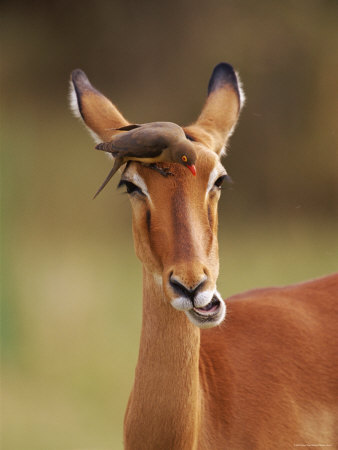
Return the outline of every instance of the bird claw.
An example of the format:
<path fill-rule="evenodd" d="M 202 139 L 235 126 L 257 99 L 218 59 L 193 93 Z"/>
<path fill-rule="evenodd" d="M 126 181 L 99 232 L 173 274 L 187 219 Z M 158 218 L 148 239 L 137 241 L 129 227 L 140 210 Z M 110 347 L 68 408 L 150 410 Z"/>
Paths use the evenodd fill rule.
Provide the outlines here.
<path fill-rule="evenodd" d="M 149 167 L 150 168 L 156 171 L 162 175 L 162 176 L 166 177 L 170 175 L 174 175 L 170 170 L 168 167 L 162 167 L 164 168 L 159 167 L 155 162 L 154 164 L 150 164 Z"/>

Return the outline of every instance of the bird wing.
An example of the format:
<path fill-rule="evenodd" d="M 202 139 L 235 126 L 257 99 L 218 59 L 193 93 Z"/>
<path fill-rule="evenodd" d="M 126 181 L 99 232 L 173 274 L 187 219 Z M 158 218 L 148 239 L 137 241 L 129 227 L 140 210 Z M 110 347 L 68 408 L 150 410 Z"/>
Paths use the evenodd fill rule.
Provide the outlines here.
<path fill-rule="evenodd" d="M 113 137 L 110 143 L 112 154 L 125 157 L 154 157 L 159 156 L 168 145 L 168 138 L 158 130 L 150 127 L 143 127 L 141 126 L 119 134 Z"/>
<path fill-rule="evenodd" d="M 154 122 L 141 125 L 135 124 L 125 126 L 117 129 L 122 132 L 112 137 L 112 140 L 108 143 L 99 144 L 96 148 L 100 150 L 108 151 L 115 156 L 134 158 L 155 158 L 161 154 L 163 150 L 175 142 L 180 139 L 185 138 L 184 130 L 176 124 L 169 122 Z"/>

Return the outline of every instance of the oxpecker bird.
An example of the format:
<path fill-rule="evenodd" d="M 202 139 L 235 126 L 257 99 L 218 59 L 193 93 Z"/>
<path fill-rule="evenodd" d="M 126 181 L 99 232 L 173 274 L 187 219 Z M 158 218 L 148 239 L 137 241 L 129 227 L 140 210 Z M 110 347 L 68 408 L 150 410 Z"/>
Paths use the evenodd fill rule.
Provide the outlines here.
<path fill-rule="evenodd" d="M 114 158 L 114 165 L 107 177 L 95 195 L 94 198 L 99 194 L 120 167 L 125 163 L 129 161 L 139 161 L 148 165 L 166 176 L 166 172 L 156 167 L 156 162 L 172 162 L 181 164 L 188 168 L 193 175 L 197 175 L 195 166 L 196 158 L 196 154 L 191 141 L 185 134 L 183 129 L 177 124 L 170 122 L 153 122 L 140 125 L 134 124 L 121 127 L 113 130 L 120 132 L 113 137 L 111 141 L 98 144 L 95 148 L 112 154 Z"/>

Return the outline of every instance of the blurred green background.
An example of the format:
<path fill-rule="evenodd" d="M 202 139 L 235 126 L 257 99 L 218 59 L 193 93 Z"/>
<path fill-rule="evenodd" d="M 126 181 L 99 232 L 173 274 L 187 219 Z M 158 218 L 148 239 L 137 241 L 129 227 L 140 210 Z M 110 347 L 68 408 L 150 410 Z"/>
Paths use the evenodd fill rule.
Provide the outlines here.
<path fill-rule="evenodd" d="M 338 2 L 328 0 L 260 1 L 173 0 L 168 2 L 117 0 L 41 2 L 3 1 L 0 8 L 1 67 L 2 245 L 1 285 L 2 289 L 2 450 L 96 450 L 121 449 L 123 417 L 136 363 L 141 317 L 141 266 L 134 255 L 128 197 L 115 190 L 117 179 L 94 202 L 91 198 L 111 167 L 105 156 L 94 151 L 94 144 L 82 125 L 71 116 L 66 102 L 70 70 L 81 67 L 94 85 L 112 99 L 131 122 L 166 120 L 187 124 L 197 117 L 205 99 L 208 80 L 214 66 L 222 60 L 232 63 L 241 75 L 248 100 L 224 163 L 235 184 L 221 196 L 219 233 L 221 265 L 219 288 L 224 297 L 246 289 L 273 284 L 286 284 L 336 271 L 338 264 L 337 220 L 338 216 L 337 90 Z"/>

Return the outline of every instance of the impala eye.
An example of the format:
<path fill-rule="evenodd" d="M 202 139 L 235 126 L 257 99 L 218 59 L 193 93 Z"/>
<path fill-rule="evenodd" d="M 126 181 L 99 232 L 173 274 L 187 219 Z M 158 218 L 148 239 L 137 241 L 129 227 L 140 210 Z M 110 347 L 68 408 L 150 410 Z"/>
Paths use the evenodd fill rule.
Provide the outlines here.
<path fill-rule="evenodd" d="M 194 142 L 195 140 L 192 136 L 185 132 L 185 135 L 187 139 Z"/>
<path fill-rule="evenodd" d="M 136 193 L 141 195 L 144 196 L 144 194 L 140 188 L 132 182 L 125 180 L 122 179 L 119 183 L 118 186 L 118 188 L 125 186 L 126 188 L 126 193 L 131 194 L 132 194 Z"/>
<path fill-rule="evenodd" d="M 221 188 L 221 186 L 222 186 L 225 179 L 226 179 L 226 175 L 223 175 L 221 176 L 216 180 L 214 184 L 217 188 Z"/>
<path fill-rule="evenodd" d="M 224 181 L 228 183 L 228 184 L 232 184 L 233 183 L 231 177 L 229 175 L 225 174 L 221 176 L 215 181 L 214 186 L 219 189 L 221 189 L 224 182 Z"/>

